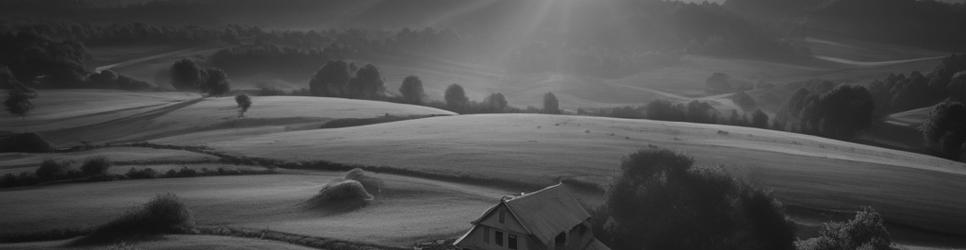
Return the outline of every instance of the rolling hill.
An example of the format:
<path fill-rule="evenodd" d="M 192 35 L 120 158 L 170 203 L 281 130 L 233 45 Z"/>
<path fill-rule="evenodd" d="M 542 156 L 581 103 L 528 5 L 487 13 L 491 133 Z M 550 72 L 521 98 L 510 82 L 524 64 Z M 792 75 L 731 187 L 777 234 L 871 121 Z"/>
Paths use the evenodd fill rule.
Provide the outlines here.
<path fill-rule="evenodd" d="M 884 214 L 890 222 L 927 230 L 966 235 L 966 201 L 958 198 L 966 195 L 966 165 L 934 157 L 804 135 L 750 128 L 668 122 L 586 117 L 514 114 L 510 115 L 473 115 L 429 118 L 357 127 L 278 133 L 227 141 L 215 141 L 205 144 L 228 154 L 294 161 L 326 160 L 336 162 L 389 167 L 457 176 L 506 180 L 522 183 L 551 184 L 564 177 L 605 185 L 617 170 L 621 157 L 641 148 L 654 146 L 672 149 L 693 156 L 700 165 L 720 168 L 772 190 L 777 197 L 788 205 L 830 211 L 850 211 L 862 206 L 871 205 Z"/>
<path fill-rule="evenodd" d="M 174 178 L 57 185 L 0 192 L 0 212 L 0 234 L 14 232 L 31 232 L 64 228 L 75 228 L 98 225 L 122 214 L 126 209 L 144 202 L 159 193 L 172 193 L 178 195 L 192 211 L 199 225 L 221 225 L 260 229 L 268 229 L 290 233 L 403 247 L 422 240 L 433 240 L 445 237 L 456 237 L 469 227 L 469 222 L 508 192 L 493 188 L 449 183 L 395 175 L 379 174 L 373 175 L 384 182 L 383 189 L 368 205 L 356 209 L 337 207 L 307 207 L 305 202 L 320 190 L 323 184 L 336 177 L 341 177 L 342 173 L 311 171 L 271 175 Z M 0 243 L 0 249 L 7 247 Z"/>
<path fill-rule="evenodd" d="M 67 146 L 85 143 L 127 142 L 190 134 L 197 132 L 222 133 L 219 136 L 234 135 L 239 136 L 317 127 L 326 121 L 347 118 L 369 118 L 389 115 L 406 117 L 413 116 L 452 115 L 452 112 L 420 106 L 371 101 L 331 98 L 305 97 L 254 97 L 252 106 L 243 119 L 238 117 L 238 109 L 233 97 L 200 98 L 195 94 L 176 92 L 140 92 L 85 90 L 41 90 L 36 102 L 37 112 L 24 119 L 4 115 L 0 120 L 11 121 L 12 126 L 0 129 L 13 132 L 28 131 L 38 132 L 57 146 Z"/>

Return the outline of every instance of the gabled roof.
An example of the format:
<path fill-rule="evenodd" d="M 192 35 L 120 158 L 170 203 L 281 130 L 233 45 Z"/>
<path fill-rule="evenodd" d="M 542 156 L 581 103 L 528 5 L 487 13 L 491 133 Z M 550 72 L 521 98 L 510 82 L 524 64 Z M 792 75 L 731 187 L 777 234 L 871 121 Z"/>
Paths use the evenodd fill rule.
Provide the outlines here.
<path fill-rule="evenodd" d="M 567 231 L 588 219 L 590 215 L 563 185 L 559 184 L 513 198 L 501 201 L 522 226 L 531 234 L 548 246 L 559 233 Z M 485 212 L 484 217 L 492 210 Z"/>
<path fill-rule="evenodd" d="M 558 184 L 535 192 L 530 193 L 511 199 L 503 201 L 507 206 L 511 212 L 517 219 L 531 234 L 535 236 L 545 244 L 549 244 L 559 233 L 567 231 L 590 218 L 590 215 L 562 184 Z"/>

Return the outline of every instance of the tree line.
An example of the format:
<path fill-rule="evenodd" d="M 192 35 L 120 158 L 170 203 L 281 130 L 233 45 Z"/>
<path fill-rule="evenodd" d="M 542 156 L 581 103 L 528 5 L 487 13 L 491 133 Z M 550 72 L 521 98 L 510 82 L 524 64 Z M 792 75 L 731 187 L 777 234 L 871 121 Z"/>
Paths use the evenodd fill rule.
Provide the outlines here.
<path fill-rule="evenodd" d="M 148 83 L 124 76 L 106 70 L 102 72 L 89 72 L 85 65 L 91 57 L 83 44 L 74 40 L 59 40 L 31 31 L 20 31 L 16 32 L 0 32 L 0 75 L 1 81 L 0 88 L 10 89 L 27 87 L 32 88 L 95 88 L 144 89 L 153 87 Z"/>

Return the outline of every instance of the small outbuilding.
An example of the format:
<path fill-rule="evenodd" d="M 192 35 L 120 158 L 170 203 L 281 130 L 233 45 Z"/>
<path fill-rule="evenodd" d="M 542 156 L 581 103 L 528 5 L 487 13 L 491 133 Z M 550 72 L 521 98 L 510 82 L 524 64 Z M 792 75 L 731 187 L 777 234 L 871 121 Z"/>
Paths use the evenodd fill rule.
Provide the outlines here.
<path fill-rule="evenodd" d="M 610 250 L 607 246 L 596 239 L 592 232 L 589 220 L 591 216 L 563 184 L 558 184 L 534 192 L 514 197 L 503 198 L 499 203 L 485 211 L 480 218 L 472 221 L 472 228 L 453 244 L 460 250 Z"/>

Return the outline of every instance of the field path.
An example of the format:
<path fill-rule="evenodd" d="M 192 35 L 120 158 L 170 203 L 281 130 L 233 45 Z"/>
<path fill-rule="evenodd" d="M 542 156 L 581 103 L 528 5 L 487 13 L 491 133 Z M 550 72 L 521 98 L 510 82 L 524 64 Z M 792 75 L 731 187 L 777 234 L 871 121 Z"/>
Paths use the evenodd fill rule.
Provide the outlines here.
<path fill-rule="evenodd" d="M 224 49 L 229 47 L 222 46 L 220 47 L 211 48 L 207 47 L 196 47 L 178 50 L 139 58 L 132 59 L 112 64 L 100 66 L 95 68 L 94 72 L 100 72 L 104 70 L 111 70 L 109 69 L 124 67 L 154 60 L 172 57 L 184 56 L 197 53 L 215 50 L 219 50 Z"/>

